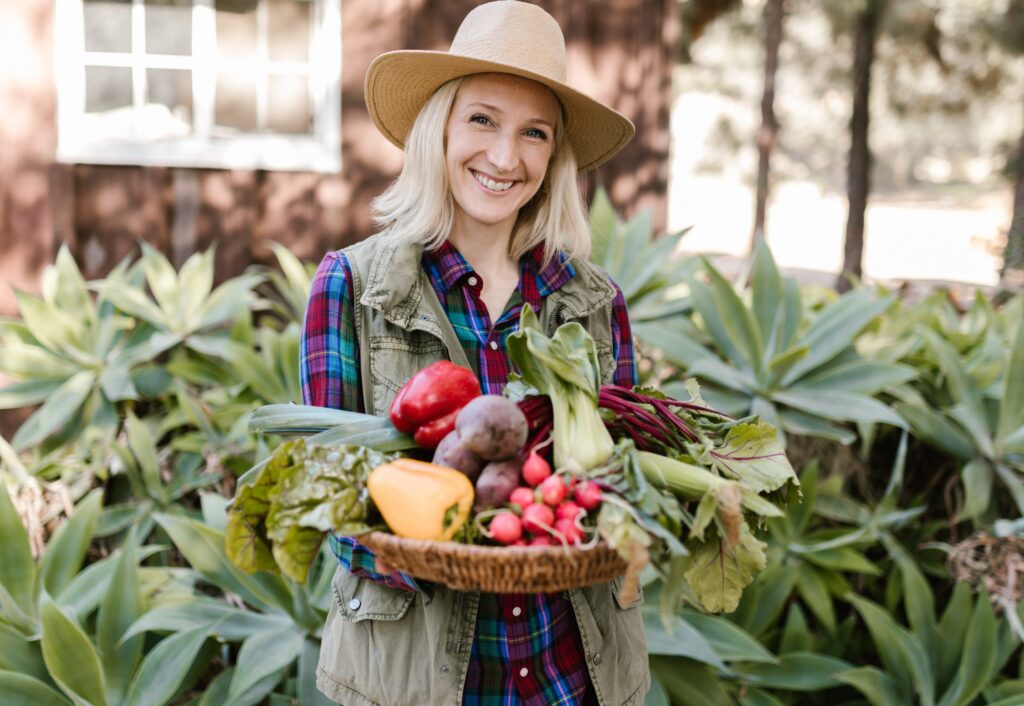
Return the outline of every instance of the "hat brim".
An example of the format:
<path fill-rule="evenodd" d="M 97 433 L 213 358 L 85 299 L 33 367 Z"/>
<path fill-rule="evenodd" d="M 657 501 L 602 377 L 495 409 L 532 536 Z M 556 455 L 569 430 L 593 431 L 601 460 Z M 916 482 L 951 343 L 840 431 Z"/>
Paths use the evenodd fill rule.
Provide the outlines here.
<path fill-rule="evenodd" d="M 545 85 L 558 97 L 564 109 L 567 141 L 572 145 L 580 172 L 595 168 L 609 159 L 632 138 L 635 128 L 630 120 L 616 111 L 562 83 L 548 77 L 505 64 L 434 51 L 402 50 L 379 55 L 371 64 L 366 74 L 365 99 L 369 113 L 375 125 L 390 142 L 401 148 L 422 106 L 437 89 L 450 80 L 479 73 L 498 72 L 524 77 Z"/>

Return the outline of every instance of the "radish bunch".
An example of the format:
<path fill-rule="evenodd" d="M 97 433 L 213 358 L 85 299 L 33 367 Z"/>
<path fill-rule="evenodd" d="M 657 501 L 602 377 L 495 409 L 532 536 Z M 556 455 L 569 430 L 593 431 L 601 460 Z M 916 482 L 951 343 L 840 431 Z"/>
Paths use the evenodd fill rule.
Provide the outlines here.
<path fill-rule="evenodd" d="M 595 516 L 602 499 L 602 491 L 596 483 L 553 473 L 547 462 L 534 450 L 523 464 L 522 480 L 526 483 L 512 490 L 506 508 L 498 511 L 489 522 L 488 533 L 497 543 L 507 546 L 552 546 L 558 544 L 578 545 L 584 543 L 586 530 L 581 521 L 589 514 Z"/>

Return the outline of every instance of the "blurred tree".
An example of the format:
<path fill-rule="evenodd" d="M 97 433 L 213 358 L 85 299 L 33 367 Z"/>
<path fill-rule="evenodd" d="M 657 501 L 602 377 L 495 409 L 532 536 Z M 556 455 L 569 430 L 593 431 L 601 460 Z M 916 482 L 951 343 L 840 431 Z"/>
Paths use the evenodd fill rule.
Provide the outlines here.
<path fill-rule="evenodd" d="M 765 48 L 764 85 L 761 103 L 761 111 L 762 123 L 757 135 L 757 142 L 759 161 L 756 186 L 755 217 L 751 238 L 750 253 L 753 253 L 759 241 L 765 239 L 765 227 L 766 207 L 769 187 L 770 161 L 779 130 L 779 124 L 774 110 L 776 77 L 778 72 L 779 52 L 783 37 L 783 25 L 786 8 L 784 0 L 767 0 L 763 12 L 764 42 Z"/>
<path fill-rule="evenodd" d="M 880 21 L 888 3 L 887 0 L 865 0 L 855 16 L 855 28 L 853 74 L 853 98 L 850 125 L 850 148 L 847 173 L 848 209 L 842 271 L 837 279 L 836 287 L 841 293 L 851 288 L 847 273 L 861 278 L 864 240 L 864 221 L 870 184 L 871 155 L 869 140 L 871 78 Z"/>
<path fill-rule="evenodd" d="M 1024 278 L 1024 125 L 1022 125 L 1022 133 L 1018 142 L 1015 154 L 1008 159 L 1007 172 L 1014 181 L 1013 212 L 1005 246 L 1002 270 L 1002 277 L 1019 282 Z M 1018 56 L 1024 55 L 1024 0 L 1010 0 L 1002 16 L 989 25 L 991 32 L 1007 51 Z"/>
<path fill-rule="evenodd" d="M 692 62 L 691 47 L 704 33 L 710 24 L 730 11 L 741 6 L 743 0 L 679 0 L 679 10 L 681 29 L 681 35 L 679 44 L 680 50 L 679 58 L 681 63 L 687 64 Z"/>

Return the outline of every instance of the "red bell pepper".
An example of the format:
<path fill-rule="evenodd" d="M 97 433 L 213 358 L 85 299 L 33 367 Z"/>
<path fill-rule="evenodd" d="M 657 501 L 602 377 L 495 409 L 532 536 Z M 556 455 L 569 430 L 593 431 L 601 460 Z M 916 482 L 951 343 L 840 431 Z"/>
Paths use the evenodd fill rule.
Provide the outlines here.
<path fill-rule="evenodd" d="M 456 415 L 470 400 L 482 394 L 481 386 L 472 371 L 448 361 L 439 361 L 420 370 L 405 383 L 394 399 L 389 410 L 390 420 L 399 431 L 413 434 L 415 442 L 422 448 L 433 449 L 454 428 Z"/>

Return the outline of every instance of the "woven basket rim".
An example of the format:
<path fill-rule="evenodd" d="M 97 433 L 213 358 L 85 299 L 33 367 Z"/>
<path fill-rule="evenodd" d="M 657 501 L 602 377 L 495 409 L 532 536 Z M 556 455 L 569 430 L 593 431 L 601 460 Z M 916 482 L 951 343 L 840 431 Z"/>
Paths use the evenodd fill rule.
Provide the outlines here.
<path fill-rule="evenodd" d="M 509 558 L 510 554 L 528 558 L 557 553 L 563 555 L 568 553 L 583 556 L 589 554 L 614 550 L 603 539 L 592 545 L 567 545 L 557 544 L 549 546 L 505 546 L 465 544 L 453 541 L 419 540 L 406 538 L 387 532 L 376 530 L 354 536 L 357 540 L 368 546 L 372 544 L 388 544 L 408 550 L 422 550 L 469 557 L 481 560 Z"/>

